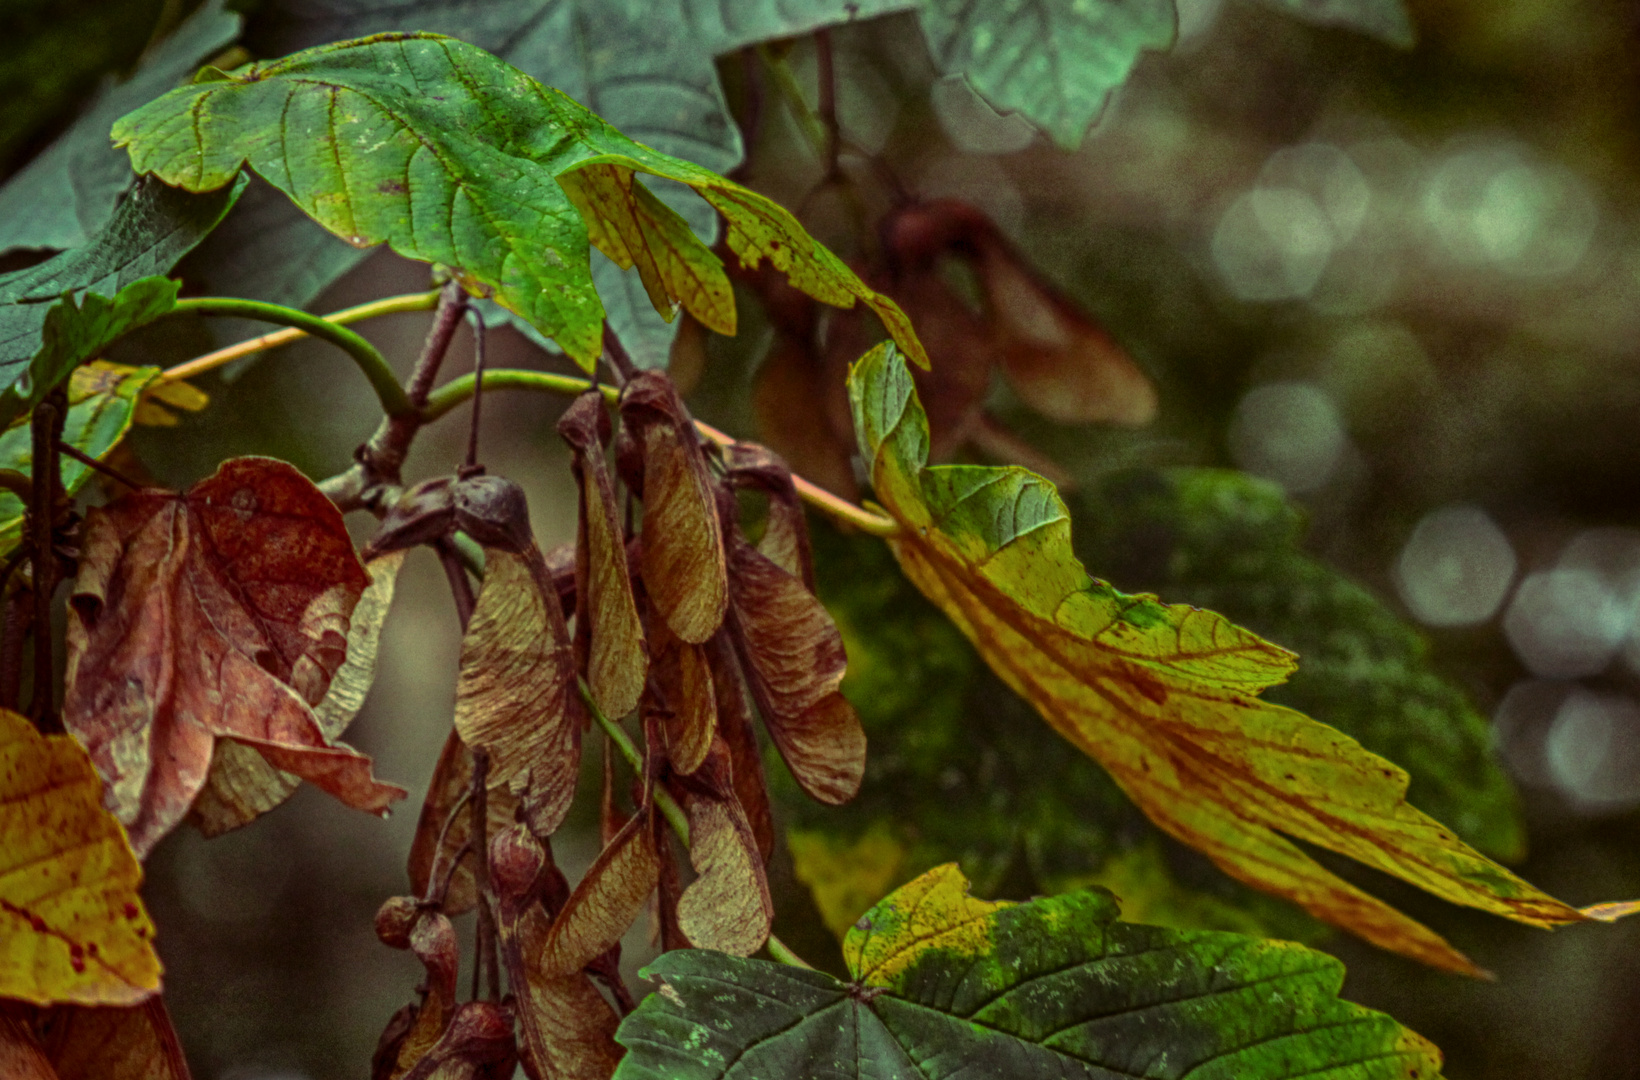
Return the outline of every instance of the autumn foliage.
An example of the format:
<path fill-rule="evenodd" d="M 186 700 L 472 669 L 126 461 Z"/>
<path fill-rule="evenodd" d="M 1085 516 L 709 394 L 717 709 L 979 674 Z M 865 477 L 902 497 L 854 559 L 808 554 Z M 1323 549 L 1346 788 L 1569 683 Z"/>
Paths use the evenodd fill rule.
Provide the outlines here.
<path fill-rule="evenodd" d="M 1302 659 L 1214 612 L 1117 591 L 1077 560 L 1053 464 L 986 409 L 995 377 L 1051 422 L 1144 425 L 1158 413 L 1157 392 L 1138 365 L 974 205 L 898 194 L 859 265 L 844 263 L 771 198 L 631 140 L 567 96 L 455 38 L 405 32 L 350 41 L 200 77 L 130 112 L 112 130 L 141 180 L 108 243 L 164 264 L 141 276 L 74 278 L 35 326 L 1 407 L 27 449 L 5 490 L 13 501 L 0 684 L 0 1074 L 31 1079 L 186 1077 L 139 888 L 142 860 L 185 821 L 212 837 L 274 810 L 304 781 L 355 809 L 381 816 L 407 795 L 340 739 L 368 693 L 400 566 L 419 550 L 444 568 L 463 635 L 450 728 L 418 816 L 404 895 L 384 899 L 374 926 L 383 946 L 412 953 L 425 979 L 386 1026 L 370 1067 L 375 1080 L 592 1080 L 681 1077 L 1162 1075 L 1436 1077 L 1439 1051 L 1386 1016 L 1338 1000 L 1341 966 L 1301 946 L 1236 934 L 1124 924 L 1110 892 L 1088 887 L 1018 903 L 978 898 L 950 861 L 875 890 L 838 924 L 848 980 L 814 970 L 777 937 L 769 868 L 785 840 L 775 811 L 782 782 L 831 813 L 867 786 L 873 747 L 844 683 L 851 662 L 840 622 L 822 601 L 810 512 L 886 545 L 901 574 L 1074 752 L 1095 760 L 1150 822 L 1236 879 L 1385 949 L 1455 973 L 1483 972 L 1437 933 L 1326 868 L 1296 842 L 1332 850 L 1448 900 L 1539 927 L 1618 917 L 1632 905 L 1570 906 L 1540 891 L 1407 802 L 1408 774 L 1344 733 L 1265 697 Z M 237 456 L 180 493 L 137 482 L 115 454 L 131 424 L 204 404 L 182 378 L 227 356 L 164 372 L 108 366 L 102 354 L 146 325 L 190 312 L 281 321 L 344 350 L 370 381 L 385 415 L 344 472 L 317 483 L 286 462 Z M 408 380 L 342 322 L 250 300 L 180 296 L 169 245 L 210 232 L 251 171 L 337 237 L 440 264 L 437 288 L 400 306 L 435 313 Z M 752 395 L 767 446 L 698 423 L 673 377 L 631 359 L 587 269 L 593 247 L 636 277 L 658 313 L 725 335 L 736 330 L 735 282 L 766 311 L 774 338 Z M 487 470 L 479 453 L 483 394 L 499 385 L 569 396 L 557 425 L 575 482 L 575 541 L 543 551 L 521 485 Z M 440 383 L 441 362 L 465 319 L 484 329 L 481 298 L 558 343 L 582 374 L 484 370 Z M 402 468 L 418 431 L 471 400 L 471 450 L 449 473 L 408 483 Z M 560 870 L 553 844 L 578 800 L 598 805 L 600 853 L 577 882 Z M 706 200 L 727 226 L 715 251 L 639 178 L 676 180 Z M 638 996 L 621 973 L 622 938 L 646 921 L 661 954 Z M 83 512 L 72 496 L 96 471 L 106 495 Z M 373 535 L 357 548 L 343 517 L 373 515 Z M 60 684 L 52 616 L 66 615 Z"/>

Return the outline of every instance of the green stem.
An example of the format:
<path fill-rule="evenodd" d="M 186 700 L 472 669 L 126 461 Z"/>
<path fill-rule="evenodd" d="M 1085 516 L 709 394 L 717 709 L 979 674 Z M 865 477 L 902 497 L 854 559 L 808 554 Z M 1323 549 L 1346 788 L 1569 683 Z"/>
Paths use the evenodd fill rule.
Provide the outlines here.
<path fill-rule="evenodd" d="M 233 298 L 203 297 L 179 301 L 172 312 L 250 318 L 296 328 L 336 345 L 348 353 L 370 382 L 386 414 L 394 417 L 414 415 L 416 411 L 383 355 L 358 333 L 313 314 L 276 304 Z"/>
<path fill-rule="evenodd" d="M 643 756 L 625 730 L 604 715 L 593 699 L 585 680 L 578 681 L 581 696 L 596 723 L 635 772 L 641 775 L 644 767 Z M 675 833 L 687 848 L 689 844 L 690 831 L 687 817 L 682 809 L 665 789 L 655 785 L 652 789 L 652 799 Z M 813 968 L 771 932 L 766 943 L 770 956 L 782 964 L 805 968 Z"/>
<path fill-rule="evenodd" d="M 483 378 L 484 392 L 511 389 L 531 390 L 565 396 L 575 396 L 593 387 L 595 383 L 585 378 L 518 369 L 486 369 Z M 432 422 L 474 397 L 477 385 L 474 375 L 468 374 L 452 380 L 431 393 L 422 412 L 423 422 Z M 613 386 L 601 385 L 605 397 L 613 404 L 620 394 Z"/>
<path fill-rule="evenodd" d="M 827 128 L 810 106 L 789 64 L 784 57 L 779 56 L 767 45 L 758 45 L 757 51 L 771 77 L 773 84 L 817 157 L 825 162 L 829 140 Z"/>

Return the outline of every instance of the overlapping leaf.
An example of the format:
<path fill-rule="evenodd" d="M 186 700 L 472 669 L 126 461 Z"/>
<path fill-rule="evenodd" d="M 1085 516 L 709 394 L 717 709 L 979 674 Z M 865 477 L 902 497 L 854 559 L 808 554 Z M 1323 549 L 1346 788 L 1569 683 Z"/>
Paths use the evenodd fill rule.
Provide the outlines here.
<path fill-rule="evenodd" d="M 371 560 L 365 568 L 372 578 L 350 615 L 345 659 L 332 678 L 325 696 L 314 709 L 314 716 L 325 739 L 338 740 L 359 712 L 374 680 L 381 635 L 405 553 L 395 552 Z M 282 804 L 297 790 L 302 778 L 275 768 L 252 747 L 226 740 L 215 749 L 207 782 L 192 806 L 191 819 L 208 838 L 244 825 Z"/>
<path fill-rule="evenodd" d="M 238 37 L 242 17 L 225 9 L 224 0 L 208 0 L 151 52 L 137 72 L 127 80 L 105 87 L 63 134 L 0 187 L 0 252 L 10 248 L 65 249 L 80 247 L 107 222 L 121 193 L 129 187 L 132 179 L 128 159 L 109 145 L 108 132 L 116 119 L 188 79 L 197 65 Z"/>
<path fill-rule="evenodd" d="M 1158 826 L 1209 856 L 1226 872 L 1381 945 L 1448 969 L 1474 972 L 1473 965 L 1435 933 L 1326 871 L 1282 834 L 1336 850 L 1451 900 L 1543 927 L 1586 917 L 1486 859 L 1405 801 L 1407 774 L 1339 732 L 1255 696 L 1293 670 L 1291 655 L 1210 612 L 1122 594 L 1089 577 L 1071 553 L 1068 514 L 1053 487 L 1025 470 L 966 466 L 926 467 L 927 429 L 903 361 L 885 345 L 864 357 L 852 372 L 850 387 L 861 445 L 870 463 L 875 494 L 903 526 L 892 545 L 906 575 L 962 629 L 996 672 L 1065 738 L 1100 762 Z"/>
<path fill-rule="evenodd" d="M 640 266 L 652 295 L 682 305 L 709 327 L 732 332 L 727 279 L 715 256 L 661 202 L 639 194 L 635 172 L 657 175 L 692 187 L 729 221 L 728 245 L 749 266 L 767 259 L 809 294 L 842 307 L 865 301 L 913 357 L 925 362 L 910 325 L 896 306 L 867 287 L 777 204 L 696 165 L 657 153 L 628 139 L 581 105 L 463 41 L 424 34 L 396 34 L 326 46 L 175 91 L 119 121 L 114 138 L 130 149 L 134 169 L 198 192 L 229 185 L 247 162 L 328 229 L 361 247 L 385 242 L 402 254 L 453 266 L 473 288 L 520 314 L 590 370 L 600 353 L 603 310 L 589 273 L 589 246 L 596 242 L 615 262 Z"/>
<path fill-rule="evenodd" d="M 47 310 L 41 328 L 40 346 L 23 374 L 12 381 L 0 395 L 0 425 L 8 426 L 17 418 L 29 412 L 55 388 L 69 379 L 75 368 L 96 358 L 113 342 L 172 310 L 180 284 L 161 276 L 142 278 L 124 287 L 111 299 L 89 291 L 80 302 L 69 296 Z"/>
<path fill-rule="evenodd" d="M 141 279 L 164 274 L 185 254 L 202 240 L 231 208 L 244 185 L 238 182 L 198 196 L 150 180 L 137 183 L 104 227 L 83 246 L 61 254 L 38 265 L 0 277 L 0 384 L 10 385 L 40 350 L 47 313 L 66 293 L 87 290 L 111 296 Z"/>
<path fill-rule="evenodd" d="M 137 895 L 142 873 L 118 821 L 102 807 L 102 783 L 84 750 L 67 736 L 41 736 L 30 722 L 14 713 L 0 709 L 0 997 L 39 1003 L 132 1004 L 152 995 L 159 987 L 160 965 L 151 943 L 155 931 Z"/>
<path fill-rule="evenodd" d="M 61 441 L 94 458 L 102 459 L 118 446 L 139 416 L 155 415 L 144 408 L 161 370 L 153 367 L 134 368 L 97 361 L 77 368 L 68 382 L 68 406 Z M 0 467 L 29 476 L 32 466 L 32 440 L 30 428 L 19 420 L 0 434 Z M 0 492 L 0 557 L 10 552 L 21 539 L 25 507 L 21 499 L 11 491 Z M 73 496 L 93 477 L 91 468 L 65 455 L 60 464 L 64 492 Z"/>
<path fill-rule="evenodd" d="M 1086 891 L 1017 905 L 972 900 L 956 867 L 946 865 L 904 886 L 865 916 L 844 942 L 851 984 L 817 972 L 694 950 L 666 953 L 644 971 L 664 985 L 622 1024 L 617 1037 L 629 1050 L 615 1076 L 621 1080 L 702 1080 L 726 1076 L 870 1075 L 878 1080 L 937 1080 L 956 1076 L 1222 1078 L 1265 1080 L 1299 1076 L 1347 1076 L 1361 1080 L 1439 1080 L 1440 1055 L 1430 1043 L 1383 1015 L 1336 999 L 1344 974 L 1338 961 L 1299 946 L 1215 932 L 1180 932 L 1116 922 L 1117 904 L 1104 892 Z"/>
<path fill-rule="evenodd" d="M 67 634 L 69 655 L 63 723 L 85 744 L 109 786 L 108 803 L 129 830 L 133 847 L 142 856 L 181 819 L 206 781 L 216 740 L 228 737 L 252 747 L 275 768 L 296 774 L 358 809 L 380 813 L 405 792 L 373 778 L 370 759 L 325 737 L 313 712 L 344 658 L 350 613 L 368 582 L 335 505 L 293 467 L 267 459 L 233 459 L 184 494 L 152 490 L 135 491 L 87 515 Z"/>

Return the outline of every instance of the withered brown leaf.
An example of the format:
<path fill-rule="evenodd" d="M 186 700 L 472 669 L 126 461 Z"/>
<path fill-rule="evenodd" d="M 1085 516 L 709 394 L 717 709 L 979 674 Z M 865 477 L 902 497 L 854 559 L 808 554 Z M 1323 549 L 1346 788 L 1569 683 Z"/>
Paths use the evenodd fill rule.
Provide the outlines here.
<path fill-rule="evenodd" d="M 313 710 L 321 730 L 327 739 L 337 740 L 360 711 L 374 679 L 382 629 L 394 595 L 397 577 L 406 553 L 400 551 L 376 557 L 365 564 L 372 581 L 351 613 L 346 658 L 331 680 L 327 694 Z M 284 803 L 297 789 L 301 778 L 272 768 L 260 754 L 239 742 L 225 741 L 217 745 L 207 782 L 192 806 L 190 820 L 209 838 L 243 825 Z"/>
<path fill-rule="evenodd" d="M 678 772 L 694 772 L 710 748 L 716 724 L 717 708 L 710 669 L 703 646 L 684 642 L 674 636 L 660 617 L 650 619 L 650 638 L 654 653 L 652 671 L 654 684 L 663 699 L 664 708 L 657 709 L 667 757 Z"/>
<path fill-rule="evenodd" d="M 806 514 L 788 465 L 772 451 L 758 444 L 737 442 L 726 449 L 727 463 L 727 478 L 733 486 L 759 491 L 767 497 L 768 505 L 764 531 L 756 546 L 759 551 L 787 572 L 801 579 L 810 592 L 815 591 L 813 559 Z"/>
<path fill-rule="evenodd" d="M 460 802 L 472 783 L 474 763 L 471 752 L 453 729 L 447 737 L 424 799 L 408 861 L 408 870 L 413 892 L 425 899 L 432 885 L 444 889 L 441 908 L 453 917 L 471 910 L 477 902 L 477 889 L 472 870 L 474 855 L 470 845 L 472 816 Z M 491 834 L 514 823 L 518 802 L 506 785 L 495 783 L 493 771 L 486 787 L 487 832 Z"/>
<path fill-rule="evenodd" d="M 717 732 L 727 746 L 730 756 L 733 785 L 737 799 L 747 817 L 762 858 L 766 863 L 774 849 L 774 826 L 766 779 L 748 691 L 726 630 L 721 630 L 705 647 L 714 685 L 714 697 L 718 707 Z"/>
<path fill-rule="evenodd" d="M 490 753 L 490 789 L 504 788 L 522 799 L 535 832 L 550 836 L 568 811 L 578 777 L 583 720 L 569 633 L 549 570 L 531 534 L 523 491 L 510 481 L 481 476 L 462 480 L 457 486 L 456 519 L 462 529 L 486 547 L 485 578 L 463 642 L 454 725 L 464 743 Z"/>
<path fill-rule="evenodd" d="M 135 1006 L 59 1006 L 35 1008 L 17 1005 L 0 1008 L 0 1076 L 10 1080 L 172 1080 L 189 1080 L 190 1072 L 162 998 L 157 995 Z M 29 1067 L 45 1070 L 30 1073 Z"/>
<path fill-rule="evenodd" d="M 272 767 L 295 774 L 357 808 L 382 814 L 405 790 L 373 778 L 369 757 L 327 739 L 313 712 L 345 656 L 350 614 L 368 582 L 335 505 L 292 466 L 262 457 L 231 460 L 183 495 L 144 488 L 87 514 L 67 634 L 68 666 L 64 724 L 84 743 L 107 782 L 109 806 L 126 826 L 134 849 L 142 856 L 183 817 L 206 779 L 217 739 L 231 738 L 257 750 Z"/>
<path fill-rule="evenodd" d="M 540 901 L 543 886 L 554 874 L 548 851 L 521 825 L 498 831 L 491 841 L 492 880 L 497 894 L 497 921 L 502 957 L 515 1000 L 523 1061 L 528 1075 L 539 1080 L 607 1080 L 621 1058 L 613 1037 L 619 1018 L 582 969 L 564 971 L 547 961 L 552 920 Z"/>
<path fill-rule="evenodd" d="M 849 800 L 858 790 L 864 771 L 866 739 L 856 713 L 839 690 L 847 663 L 841 636 L 826 609 L 798 578 L 755 549 L 731 523 L 729 561 L 731 576 L 730 630 L 750 692 L 783 759 L 803 790 L 819 801 L 835 805 Z M 724 504 L 725 519 L 732 523 L 733 499 L 726 494 Z"/>
<path fill-rule="evenodd" d="M 665 374 L 645 371 L 634 376 L 622 391 L 621 406 L 623 421 L 631 427 L 642 451 L 642 571 L 646 592 L 674 634 L 685 642 L 698 644 L 709 638 L 723 621 L 728 591 L 723 538 L 717 516 L 714 487 L 686 408 Z"/>
<path fill-rule="evenodd" d="M 594 391 L 582 395 L 563 413 L 557 430 L 574 452 L 572 467 L 580 492 L 580 510 L 576 546 L 576 651 L 594 701 L 606 716 L 620 718 L 636 707 L 647 677 L 644 639 L 628 569 L 627 552 L 605 451 L 611 424 L 600 393 Z"/>
<path fill-rule="evenodd" d="M 683 892 L 677 906 L 678 925 L 693 947 L 713 949 L 739 956 L 749 956 L 764 944 L 772 925 L 773 909 L 762 858 L 745 813 L 734 793 L 730 750 L 720 738 L 696 774 L 676 781 L 689 813 L 690 860 L 698 876 Z"/>

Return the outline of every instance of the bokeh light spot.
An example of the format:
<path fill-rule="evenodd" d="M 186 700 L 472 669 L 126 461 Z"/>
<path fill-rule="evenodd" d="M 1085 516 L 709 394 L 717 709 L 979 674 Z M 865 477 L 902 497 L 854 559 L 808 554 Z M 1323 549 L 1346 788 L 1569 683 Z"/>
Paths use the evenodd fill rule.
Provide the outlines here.
<path fill-rule="evenodd" d="M 1488 619 L 1499 609 L 1513 580 L 1518 560 L 1507 538 L 1485 511 L 1473 506 L 1447 506 L 1426 514 L 1414 529 L 1398 557 L 1395 576 L 1400 595 L 1415 618 L 1426 625 L 1444 627 L 1472 625 Z"/>
<path fill-rule="evenodd" d="M 1606 668 L 1631 628 L 1631 612 L 1600 575 L 1589 570 L 1573 567 L 1560 567 L 1530 575 L 1522 581 L 1504 619 L 1504 629 L 1517 656 L 1530 671 L 1542 677 L 1573 678 L 1596 674 Z"/>
<path fill-rule="evenodd" d="M 1277 382 L 1257 387 L 1246 394 L 1236 408 L 1229 434 L 1230 450 L 1236 462 L 1246 471 L 1274 481 L 1293 494 L 1312 491 L 1324 486 L 1334 473 L 1348 442 L 1337 408 L 1325 391 L 1311 384 L 1299 382 Z"/>
<path fill-rule="evenodd" d="M 1334 245 L 1332 230 L 1326 214 L 1310 194 L 1295 188 L 1256 188 L 1241 195 L 1227 208 L 1213 235 L 1211 245 L 1213 259 L 1227 288 L 1241 300 L 1268 301 L 1304 298 L 1310 294 L 1323 274 Z"/>
<path fill-rule="evenodd" d="M 1573 690 L 1560 707 L 1543 745 L 1548 774 L 1555 787 L 1577 808 L 1592 812 L 1608 812 L 1640 804 L 1640 705 L 1626 696 L 1594 693 L 1581 689 Z"/>

